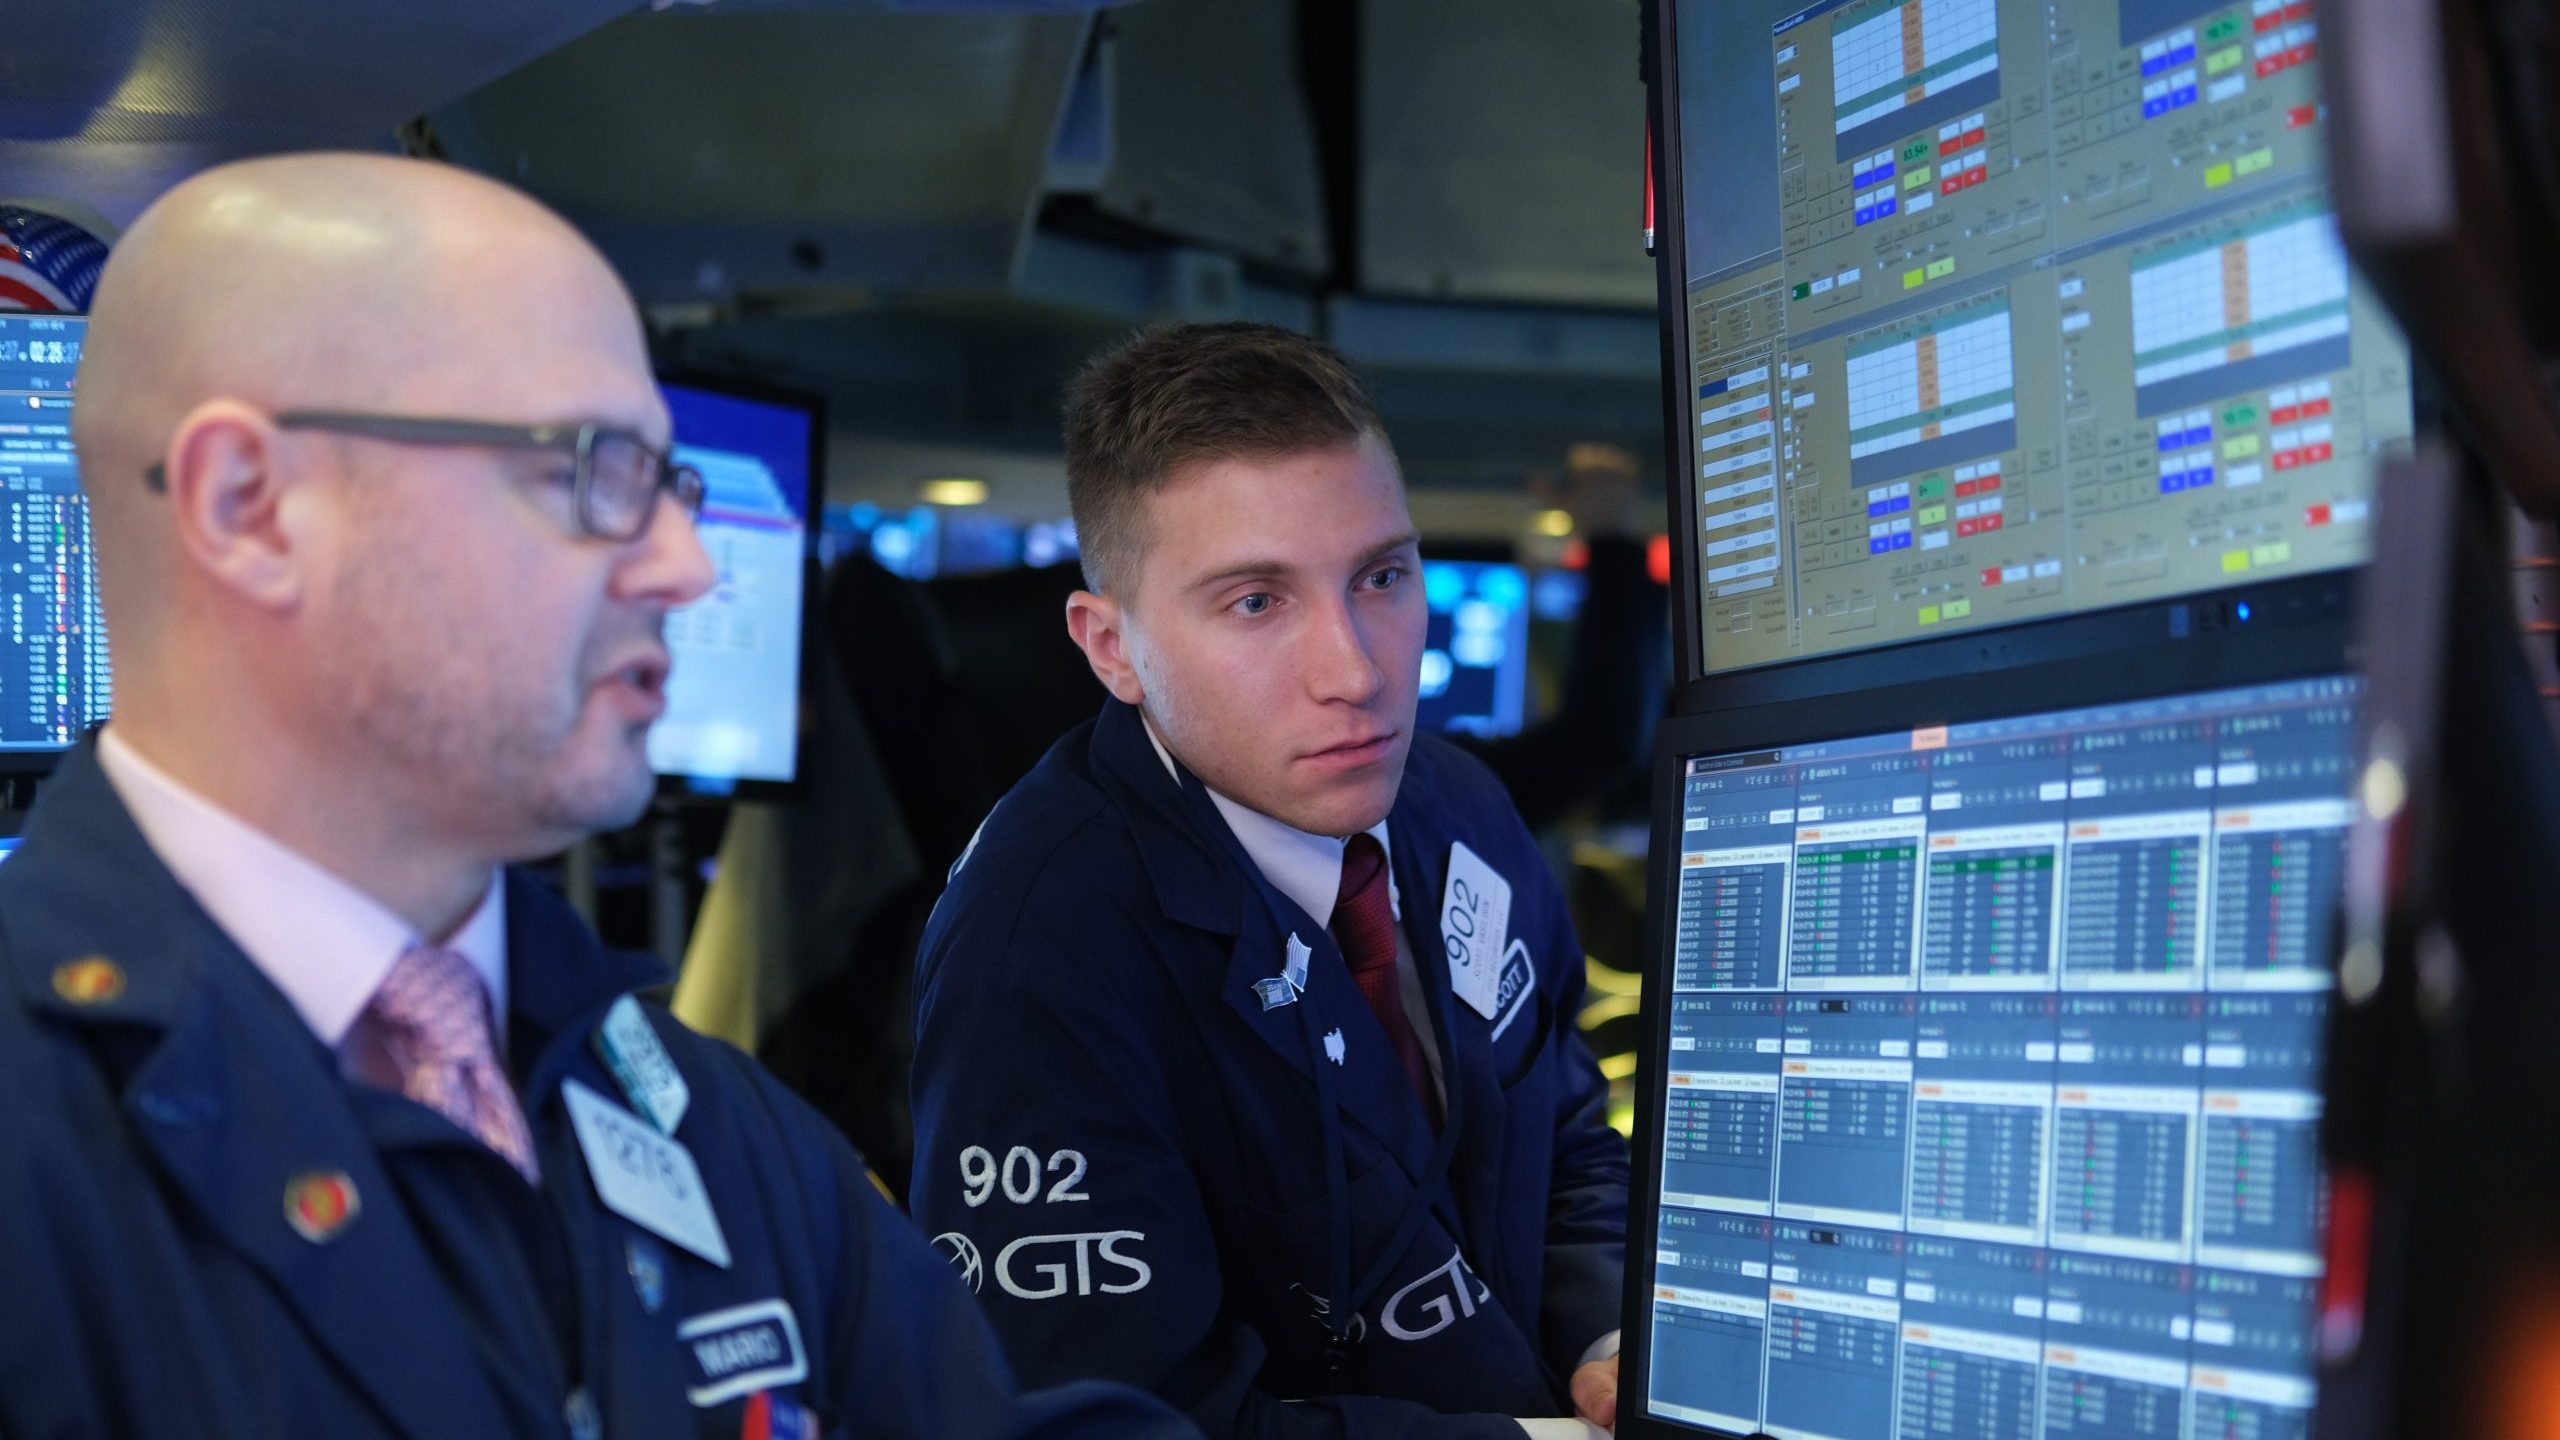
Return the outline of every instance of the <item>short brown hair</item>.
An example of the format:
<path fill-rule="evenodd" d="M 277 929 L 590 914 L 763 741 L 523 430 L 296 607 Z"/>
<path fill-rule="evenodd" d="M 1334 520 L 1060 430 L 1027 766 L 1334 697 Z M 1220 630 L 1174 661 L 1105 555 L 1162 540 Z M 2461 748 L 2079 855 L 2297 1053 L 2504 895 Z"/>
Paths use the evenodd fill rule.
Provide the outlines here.
<path fill-rule="evenodd" d="M 1377 411 L 1343 356 L 1319 341 L 1277 327 L 1247 323 L 1169 325 L 1145 331 L 1089 363 L 1069 386 L 1065 415 L 1065 456 L 1069 496 L 1087 584 L 1100 592 L 1126 598 L 1146 543 L 1142 504 L 1185 466 L 1228 459 L 1278 457 L 1349 444 L 1384 433 Z"/>

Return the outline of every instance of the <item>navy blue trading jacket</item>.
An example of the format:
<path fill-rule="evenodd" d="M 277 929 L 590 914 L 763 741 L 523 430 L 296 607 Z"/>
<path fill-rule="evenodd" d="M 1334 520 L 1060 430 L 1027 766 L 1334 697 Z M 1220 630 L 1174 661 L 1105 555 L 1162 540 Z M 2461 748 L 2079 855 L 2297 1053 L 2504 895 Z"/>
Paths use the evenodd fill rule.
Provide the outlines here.
<path fill-rule="evenodd" d="M 930 1248 L 874 1191 L 842 1138 L 742 1056 L 642 1006 L 693 1096 L 680 1125 L 733 1257 L 722 1270 L 602 1206 L 560 1098 L 567 1079 L 623 1102 L 589 1039 L 615 999 L 665 978 L 654 961 L 609 953 L 553 894 L 509 875 L 510 1038 L 545 1184 L 530 1188 L 495 1154 L 422 1105 L 341 1078 L 335 1057 L 154 856 L 85 746 L 67 757 L 32 813 L 23 846 L 0 871 L 0 1273 L 0 1434 L 16 1440 L 197 1435 L 723 1437 L 815 1419 L 829 1435 L 1171 1437 L 1192 1431 L 1146 1397 L 1101 1386 L 1023 1397 L 974 1303 Z"/>
<path fill-rule="evenodd" d="M 920 955 L 914 1212 L 976 1286 L 1019 1371 L 1037 1384 L 1094 1376 L 1141 1385 L 1186 1409 L 1210 1436 L 1520 1437 L 1517 1418 L 1571 1413 L 1565 1383 L 1584 1352 L 1619 1324 L 1628 1165 L 1624 1141 L 1605 1124 L 1606 1085 L 1577 1030 L 1584 961 L 1555 882 L 1500 786 L 1481 765 L 1435 737 L 1417 738 L 1388 830 L 1407 943 L 1422 968 L 1448 1092 L 1448 1121 L 1438 1136 L 1327 932 L 1262 878 L 1192 776 L 1169 773 L 1133 708 L 1116 702 L 1070 735 L 991 813 L 933 917 Z M 1463 842 L 1511 884 L 1510 944 L 1490 1017 L 1455 996 L 1440 925 L 1453 842 Z M 1294 937 L 1308 949 L 1305 992 L 1268 1007 Z"/>

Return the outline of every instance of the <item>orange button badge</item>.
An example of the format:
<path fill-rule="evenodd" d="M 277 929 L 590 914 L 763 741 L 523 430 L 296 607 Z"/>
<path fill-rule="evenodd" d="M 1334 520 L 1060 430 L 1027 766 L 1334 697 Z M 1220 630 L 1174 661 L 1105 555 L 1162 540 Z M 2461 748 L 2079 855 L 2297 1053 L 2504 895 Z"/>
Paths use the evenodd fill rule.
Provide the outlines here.
<path fill-rule="evenodd" d="M 295 1175 L 286 1186 L 284 1197 L 285 1217 L 299 1235 L 316 1244 L 325 1244 L 337 1237 L 361 1210 L 358 1192 L 351 1178 L 344 1171 L 314 1171 Z"/>
<path fill-rule="evenodd" d="M 127 987 L 126 975 L 120 966 L 104 956 L 90 955 L 66 962 L 56 968 L 52 978 L 53 988 L 60 998 L 75 1005 L 94 1005 L 112 1002 L 123 995 Z"/>

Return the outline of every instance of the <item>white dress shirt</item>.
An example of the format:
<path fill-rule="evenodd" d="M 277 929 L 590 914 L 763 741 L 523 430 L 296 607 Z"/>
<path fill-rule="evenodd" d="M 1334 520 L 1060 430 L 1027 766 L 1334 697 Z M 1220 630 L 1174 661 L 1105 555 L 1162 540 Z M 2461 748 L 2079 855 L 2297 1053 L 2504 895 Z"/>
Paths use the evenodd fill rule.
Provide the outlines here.
<path fill-rule="evenodd" d="M 217 924 L 286 997 L 316 1036 L 362 1079 L 380 1081 L 352 1044 L 356 1023 L 402 953 L 423 941 L 409 925 L 380 902 L 190 789 L 144 758 L 109 725 L 100 735 L 97 750 L 100 766 L 154 852 Z M 493 1018 L 506 1015 L 507 969 L 504 894 L 500 874 L 493 868 L 484 897 L 453 935 L 436 943 L 467 958 L 487 989 Z M 505 1025 L 497 1023 L 495 1038 L 503 1055 Z"/>
<path fill-rule="evenodd" d="M 1338 896 L 1347 837 L 1326 837 L 1303 831 L 1233 800 L 1204 785 L 1213 804 L 1264 878 L 1327 930 Z M 1396 930 L 1399 1001 L 1417 1038 L 1437 1096 L 1445 1110 L 1446 1088 L 1431 1006 L 1425 994 L 1420 971 L 1399 923 Z M 1387 862 L 1391 912 L 1401 922 L 1401 896 L 1393 872 L 1393 849 L 1386 820 L 1364 832 L 1378 839 Z M 1146 733 L 1163 763 L 1179 779 L 1175 762 L 1149 723 Z"/>
<path fill-rule="evenodd" d="M 1338 895 L 1346 838 L 1322 836 L 1303 831 L 1237 802 L 1204 785 L 1213 804 L 1262 876 L 1320 925 L 1328 927 Z M 1420 970 L 1399 923 L 1397 931 L 1397 960 L 1401 1001 L 1416 1034 L 1445 1109 L 1446 1093 L 1439 1049 Z M 1604 1440 L 1608 1432 L 1576 1418 L 1537 1418 L 1518 1420 L 1530 1440 Z M 1378 839 L 1388 860 L 1391 907 L 1401 922 L 1401 899 L 1392 870 L 1393 849 L 1385 820 L 1365 832 Z M 1586 1349 L 1581 1364 L 1618 1354 L 1621 1332 L 1612 1331 Z M 1166 769 L 1179 780 L 1177 765 L 1149 722 L 1146 731 Z"/>

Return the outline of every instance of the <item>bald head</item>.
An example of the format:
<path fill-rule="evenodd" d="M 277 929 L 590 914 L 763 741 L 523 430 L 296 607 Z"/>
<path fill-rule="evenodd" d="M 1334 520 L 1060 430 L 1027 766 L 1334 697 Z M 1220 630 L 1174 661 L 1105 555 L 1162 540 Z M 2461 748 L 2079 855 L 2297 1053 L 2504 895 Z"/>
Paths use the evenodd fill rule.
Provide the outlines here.
<path fill-rule="evenodd" d="M 339 409 L 548 421 L 616 404 L 596 371 L 621 366 L 646 377 L 646 345 L 627 294 L 602 258 L 566 223 L 519 192 L 450 166 L 370 154 L 302 154 L 230 164 L 193 177 L 154 203 L 116 246 L 99 284 L 78 383 L 75 433 L 106 574 L 109 617 L 121 652 L 156 630 L 170 599 L 169 513 L 143 486 L 142 472 L 165 459 L 190 418 L 208 405 L 234 404 L 269 414 L 284 409 Z M 586 373 L 528 376 L 536 347 L 511 340 L 541 334 L 552 362 L 566 349 L 583 353 Z M 515 413 L 548 394 L 551 413 Z"/>
<path fill-rule="evenodd" d="M 706 592 L 715 575 L 681 507 L 663 494 L 641 535 L 599 534 L 586 523 L 579 435 L 617 430 L 656 450 L 671 438 L 633 302 L 603 259 L 559 218 L 501 185 L 440 165 L 382 157 L 310 154 L 227 166 L 189 180 L 146 211 L 114 251 L 98 286 L 73 412 L 117 677 L 114 730 L 216 802 L 393 902 L 428 936 L 479 897 L 489 864 L 546 853 L 584 832 L 629 823 L 651 793 L 645 736 L 664 703 L 666 613 Z M 280 425 L 279 417 L 311 411 L 469 423 L 487 440 L 388 439 L 366 420 Z"/>

